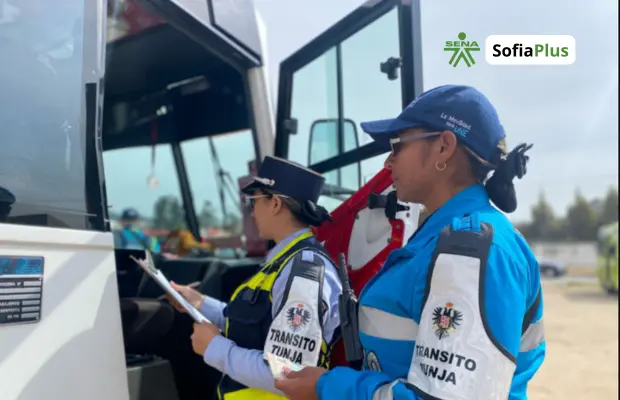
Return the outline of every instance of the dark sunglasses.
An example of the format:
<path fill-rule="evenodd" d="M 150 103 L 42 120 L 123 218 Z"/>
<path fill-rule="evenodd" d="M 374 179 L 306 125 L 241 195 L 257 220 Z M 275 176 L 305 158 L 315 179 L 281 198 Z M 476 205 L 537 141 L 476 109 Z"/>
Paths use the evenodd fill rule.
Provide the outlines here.
<path fill-rule="evenodd" d="M 417 140 L 424 139 L 432 137 L 442 135 L 443 131 L 441 132 L 427 132 L 419 134 L 414 134 L 403 137 L 398 137 L 390 139 L 390 143 L 391 151 L 392 156 L 396 156 L 404 147 L 405 143 Z"/>

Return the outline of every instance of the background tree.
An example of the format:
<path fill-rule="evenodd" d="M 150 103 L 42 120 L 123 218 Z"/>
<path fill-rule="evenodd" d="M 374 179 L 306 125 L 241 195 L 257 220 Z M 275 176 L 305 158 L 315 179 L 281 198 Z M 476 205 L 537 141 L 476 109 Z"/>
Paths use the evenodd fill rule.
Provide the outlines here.
<path fill-rule="evenodd" d="M 155 203 L 153 212 L 154 218 L 153 222 L 154 228 L 161 229 L 168 229 L 168 230 L 181 228 L 185 228 L 185 217 L 183 207 L 178 199 L 173 196 L 161 196 Z"/>
<path fill-rule="evenodd" d="M 578 240 L 595 240 L 597 227 L 597 216 L 591 205 L 579 191 L 577 191 L 575 197 L 574 203 L 569 208 L 566 217 L 566 226 L 569 239 Z"/>
<path fill-rule="evenodd" d="M 198 216 L 198 219 L 201 227 L 210 228 L 220 228 L 222 223 L 222 222 L 218 214 L 219 214 L 213 203 L 207 200 L 203 204 L 202 208 Z"/>
<path fill-rule="evenodd" d="M 600 214 L 598 220 L 599 226 L 605 225 L 614 222 L 618 222 L 618 209 L 619 205 L 618 200 L 618 192 L 617 188 L 613 187 L 609 189 L 609 190 L 602 204 Z"/>

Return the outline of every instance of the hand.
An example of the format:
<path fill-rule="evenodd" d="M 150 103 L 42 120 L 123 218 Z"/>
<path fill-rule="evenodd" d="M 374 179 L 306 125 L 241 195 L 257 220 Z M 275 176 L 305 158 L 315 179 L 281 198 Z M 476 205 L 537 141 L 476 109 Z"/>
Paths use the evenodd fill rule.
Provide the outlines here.
<path fill-rule="evenodd" d="M 203 301 L 205 296 L 191 287 L 183 285 L 178 285 L 174 282 L 170 282 L 172 287 L 178 292 L 193 306 L 198 310 Z M 184 314 L 186 311 L 172 296 L 168 295 L 166 297 L 173 307 L 178 311 Z"/>
<path fill-rule="evenodd" d="M 203 356 L 207 348 L 211 342 L 214 337 L 220 334 L 219 329 L 213 324 L 205 322 L 199 324 L 197 323 L 194 324 L 194 330 L 192 336 L 191 335 L 192 346 L 195 353 L 201 356 Z"/>
<path fill-rule="evenodd" d="M 318 400 L 318 396 L 316 392 L 316 386 L 319 379 L 326 371 L 325 369 L 317 367 L 306 367 L 300 371 L 286 374 L 286 378 L 281 380 L 276 380 L 275 387 L 283 392 L 290 400 Z"/>

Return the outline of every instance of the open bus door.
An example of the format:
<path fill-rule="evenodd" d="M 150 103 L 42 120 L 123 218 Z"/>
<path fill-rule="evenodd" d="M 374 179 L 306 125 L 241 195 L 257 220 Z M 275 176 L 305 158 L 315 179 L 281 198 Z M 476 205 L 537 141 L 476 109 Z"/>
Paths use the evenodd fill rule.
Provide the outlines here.
<path fill-rule="evenodd" d="M 396 201 L 389 172 L 382 167 L 386 157 L 360 128 L 360 121 L 386 118 L 397 114 L 422 91 L 422 65 L 420 39 L 420 16 L 419 1 L 401 0 L 372 0 L 365 3 L 284 61 L 280 67 L 276 129 L 276 155 L 308 166 L 326 177 L 326 189 L 318 202 L 332 212 L 332 220 L 314 231 L 335 262 L 339 253 L 344 253 L 347 260 L 352 286 L 358 295 L 365 284 L 380 268 L 391 251 L 404 245 L 417 228 L 420 206 L 415 204 L 403 204 Z M 332 356 L 332 366 L 345 365 L 342 344 L 337 344 Z"/>
<path fill-rule="evenodd" d="M 260 34 L 256 25 L 252 2 L 244 2 L 234 9 L 232 2 L 215 0 L 200 2 L 185 0 L 128 0 L 117 2 L 118 8 L 110 11 L 116 25 L 109 28 L 115 35 L 108 44 L 102 147 L 110 220 L 116 219 L 126 207 L 138 208 L 146 225 L 159 234 L 180 229 L 190 231 L 197 241 L 202 239 L 208 228 L 218 228 L 220 234 L 239 240 L 234 246 L 242 247 L 238 225 L 224 223 L 228 216 L 238 217 L 241 212 L 237 191 L 227 190 L 234 176 L 246 171 L 248 161 L 255 162 L 273 151 L 273 132 L 261 58 Z M 125 348 L 131 400 L 177 400 L 213 397 L 220 373 L 208 366 L 188 348 L 187 338 L 191 335 L 192 321 L 185 315 L 175 315 L 173 325 L 162 344 L 145 355 Z M 255 272 L 263 259 L 233 256 L 225 258 L 184 254 L 177 258 L 163 257 L 156 259 L 156 266 L 170 279 L 181 284 L 198 283 L 198 290 L 222 301 L 227 301 L 236 287 Z M 115 252 L 121 300 L 150 305 L 164 292 L 150 279 L 142 280 L 140 270 L 137 279 L 129 279 L 137 268 L 129 257 L 132 251 L 117 248 Z M 153 359 L 151 352 L 164 359 Z"/>

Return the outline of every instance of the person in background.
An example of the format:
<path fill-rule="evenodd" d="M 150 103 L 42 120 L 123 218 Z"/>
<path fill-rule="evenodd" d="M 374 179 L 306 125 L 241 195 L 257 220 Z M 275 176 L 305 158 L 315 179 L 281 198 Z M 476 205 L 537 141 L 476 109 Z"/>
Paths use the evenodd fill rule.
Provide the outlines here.
<path fill-rule="evenodd" d="M 209 243 L 197 241 L 189 230 L 181 228 L 179 229 L 174 229 L 168 234 L 165 246 L 166 250 L 181 257 L 185 256 L 193 250 L 198 250 L 202 252 L 209 253 L 213 253 L 213 246 Z"/>
<path fill-rule="evenodd" d="M 325 178 L 316 172 L 289 161 L 273 157 L 265 157 L 257 177 L 243 189 L 261 238 L 276 241 L 276 246 L 270 250 L 259 272 L 238 287 L 227 305 L 186 286 L 174 286 L 186 299 L 203 313 L 214 324 L 206 323 L 196 324 L 192 338 L 193 349 L 206 363 L 223 373 L 218 389 L 219 399 L 226 400 L 283 399 L 281 393 L 275 388 L 272 374 L 265 360 L 265 353 L 272 353 L 302 365 L 328 367 L 331 344 L 340 336 L 336 333 L 339 325 L 338 298 L 342 291 L 336 267 L 323 247 L 313 235 L 309 226 L 319 226 L 330 217 L 328 212 L 317 203 L 323 187 Z M 179 312 L 184 310 L 176 305 Z"/>
<path fill-rule="evenodd" d="M 431 214 L 406 245 L 390 254 L 379 272 L 367 284 L 360 295 L 358 312 L 359 338 L 364 351 L 363 371 L 340 366 L 330 371 L 312 366 L 291 374 L 276 384 L 291 400 L 321 399 L 326 400 L 526 400 L 528 383 L 537 372 L 545 357 L 542 292 L 538 263 L 527 243 L 504 214 L 515 211 L 517 203 L 513 179 L 525 175 L 528 158 L 525 153 L 532 145 L 521 144 L 508 154 L 505 144 L 505 133 L 495 109 L 484 95 L 472 87 L 447 85 L 424 92 L 394 119 L 362 123 L 362 127 L 381 148 L 392 151 L 384 164 L 391 172 L 398 200 L 423 204 Z"/>
<path fill-rule="evenodd" d="M 139 226 L 140 222 L 140 216 L 137 210 L 133 208 L 128 208 L 123 211 L 119 222 L 123 227 L 115 235 L 115 248 L 120 249 L 147 250 L 153 253 L 160 254 L 160 245 L 157 239 L 146 234 L 142 230 Z"/>

